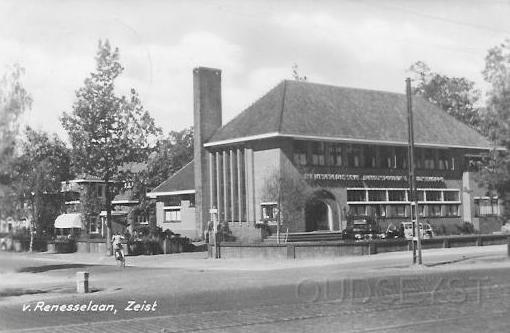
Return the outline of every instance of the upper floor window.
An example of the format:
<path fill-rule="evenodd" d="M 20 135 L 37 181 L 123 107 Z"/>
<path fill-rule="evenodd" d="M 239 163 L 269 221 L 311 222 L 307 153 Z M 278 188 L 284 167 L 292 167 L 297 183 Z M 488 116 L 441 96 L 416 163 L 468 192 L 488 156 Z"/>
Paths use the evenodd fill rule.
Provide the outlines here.
<path fill-rule="evenodd" d="M 399 169 L 406 169 L 408 164 L 407 165 L 408 153 L 407 148 L 403 148 L 399 147 L 400 148 L 396 148 L 395 153 L 395 167 Z"/>
<path fill-rule="evenodd" d="M 451 170 L 451 164 L 452 164 L 450 159 L 449 152 L 444 150 L 440 150 L 439 152 L 438 167 L 441 170 Z"/>
<path fill-rule="evenodd" d="M 381 201 L 386 201 L 386 190 L 368 190 L 368 201 L 374 202 Z"/>
<path fill-rule="evenodd" d="M 331 144 L 328 146 L 329 154 L 329 163 L 327 163 L 331 166 L 343 166 L 342 145 L 338 144 Z"/>
<path fill-rule="evenodd" d="M 361 152 L 362 150 L 360 146 L 356 145 L 350 145 L 347 150 L 347 154 L 348 162 L 349 167 L 360 167 L 361 165 Z"/>
<path fill-rule="evenodd" d="M 442 201 L 441 196 L 441 191 L 426 191 L 426 201 L 428 201 L 437 202 Z"/>
<path fill-rule="evenodd" d="M 376 168 L 376 156 L 375 147 L 373 146 L 365 145 L 363 149 L 364 161 L 364 167 L 367 168 Z"/>
<path fill-rule="evenodd" d="M 381 147 L 380 150 L 380 155 L 381 163 L 380 161 L 381 168 L 392 168 L 393 166 L 393 158 L 392 149 L 389 147 Z"/>
<path fill-rule="evenodd" d="M 324 143 L 322 142 L 313 142 L 312 145 L 312 164 L 315 165 L 321 166 L 325 165 L 325 154 Z"/>
<path fill-rule="evenodd" d="M 97 187 L 97 197 L 101 198 L 105 198 L 105 184 L 99 184 L 98 182 L 96 189 Z"/>
<path fill-rule="evenodd" d="M 434 169 L 435 167 L 435 151 L 431 149 L 425 149 L 424 152 L 424 168 L 427 169 Z"/>
<path fill-rule="evenodd" d="M 293 146 L 294 154 L 294 163 L 297 165 L 306 165 L 307 163 L 307 151 L 306 142 L 302 141 L 294 141 L 294 148 Z"/>
<path fill-rule="evenodd" d="M 444 191 L 444 201 L 458 201 L 460 200 L 459 196 L 459 192 L 457 191 Z"/>
<path fill-rule="evenodd" d="M 423 164 L 422 155 L 423 150 L 419 148 L 415 148 L 414 151 L 414 160 L 415 168 L 420 169 L 424 168 Z"/>
<path fill-rule="evenodd" d="M 406 201 L 406 191 L 402 190 L 389 190 L 388 193 L 388 197 L 389 201 Z"/>
<path fill-rule="evenodd" d="M 366 201 L 366 191 L 364 190 L 348 190 L 347 193 L 347 201 Z"/>

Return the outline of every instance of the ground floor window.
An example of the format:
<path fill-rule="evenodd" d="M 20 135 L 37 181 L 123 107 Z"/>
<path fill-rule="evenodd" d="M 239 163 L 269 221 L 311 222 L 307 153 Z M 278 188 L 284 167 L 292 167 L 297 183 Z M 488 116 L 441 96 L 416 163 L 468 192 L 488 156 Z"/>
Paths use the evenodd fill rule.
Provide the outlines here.
<path fill-rule="evenodd" d="M 91 218 L 89 228 L 90 234 L 100 234 L 102 230 L 102 222 L 100 218 L 98 217 L 94 218 Z"/>
<path fill-rule="evenodd" d="M 428 205 L 428 216 L 433 217 L 439 217 L 442 215 L 441 212 L 441 205 Z"/>
<path fill-rule="evenodd" d="M 498 199 L 497 197 L 485 197 L 483 198 L 476 198 L 474 199 L 475 209 L 475 217 L 497 216 L 500 214 L 500 210 L 499 206 Z"/>
<path fill-rule="evenodd" d="M 181 222 L 181 212 L 180 208 L 173 208 L 169 209 L 165 209 L 164 214 L 164 222 L 175 223 Z"/>
<path fill-rule="evenodd" d="M 445 216 L 452 217 L 459 216 L 458 212 L 459 210 L 459 209 L 458 205 L 445 205 Z"/>
<path fill-rule="evenodd" d="M 270 203 L 261 203 L 261 216 L 263 220 L 276 220 L 278 216 L 278 207 L 277 203 L 272 202 Z"/>
<path fill-rule="evenodd" d="M 368 214 L 369 215 L 373 215 L 377 217 L 386 217 L 386 206 L 384 205 L 371 205 L 367 208 L 369 209 Z"/>
<path fill-rule="evenodd" d="M 367 215 L 367 209 L 366 205 L 352 205 L 349 207 L 351 215 L 359 216 L 363 216 Z"/>
<path fill-rule="evenodd" d="M 389 206 L 390 214 L 389 212 L 389 217 L 405 217 L 407 216 L 406 211 L 406 205 L 391 205 Z"/>
<path fill-rule="evenodd" d="M 378 217 L 388 218 L 403 217 L 409 218 L 414 215 L 414 207 L 411 215 L 411 197 L 408 189 L 400 188 L 349 188 L 347 191 L 347 203 L 351 212 L 357 215 L 372 215 Z M 421 189 L 417 191 L 418 207 L 418 214 L 422 217 L 458 217 L 460 204 L 460 191 L 456 189 L 427 188 L 429 189 Z M 479 214 L 492 214 L 499 213 L 499 207 L 496 200 L 478 200 L 478 210 Z"/>

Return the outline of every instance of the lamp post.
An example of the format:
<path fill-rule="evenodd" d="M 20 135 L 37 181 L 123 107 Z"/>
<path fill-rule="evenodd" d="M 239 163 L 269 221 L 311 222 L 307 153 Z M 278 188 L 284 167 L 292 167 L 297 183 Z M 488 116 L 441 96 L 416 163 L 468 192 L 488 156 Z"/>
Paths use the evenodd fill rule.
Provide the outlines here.
<path fill-rule="evenodd" d="M 406 85 L 407 108 L 408 118 L 408 140 L 409 182 L 410 196 L 409 200 L 411 203 L 411 217 L 413 224 L 413 264 L 422 265 L 421 238 L 418 217 L 418 202 L 415 179 L 414 150 L 414 136 L 413 121 L 412 104 L 411 85 L 410 78 L 406 78 Z M 413 205 L 414 207 L 414 215 L 413 212 Z"/>

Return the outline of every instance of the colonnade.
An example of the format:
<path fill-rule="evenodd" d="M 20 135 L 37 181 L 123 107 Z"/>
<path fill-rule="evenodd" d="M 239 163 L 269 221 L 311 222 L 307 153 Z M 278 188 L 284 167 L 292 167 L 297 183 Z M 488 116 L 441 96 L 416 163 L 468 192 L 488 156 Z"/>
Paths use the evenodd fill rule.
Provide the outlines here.
<path fill-rule="evenodd" d="M 231 148 L 208 153 L 209 179 L 209 207 L 217 209 L 218 218 L 220 222 L 242 222 L 255 220 L 254 202 L 253 149 L 239 147 L 237 148 Z"/>

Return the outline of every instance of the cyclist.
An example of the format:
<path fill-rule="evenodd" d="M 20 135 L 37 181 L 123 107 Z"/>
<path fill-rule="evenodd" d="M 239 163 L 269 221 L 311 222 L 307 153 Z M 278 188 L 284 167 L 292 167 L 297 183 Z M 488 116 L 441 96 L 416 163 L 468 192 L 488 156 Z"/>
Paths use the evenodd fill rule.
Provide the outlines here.
<path fill-rule="evenodd" d="M 124 254 L 122 244 L 123 239 L 124 241 L 124 237 L 118 233 L 117 233 L 113 235 L 112 240 L 112 245 L 114 252 L 115 257 L 122 262 L 124 261 Z"/>

